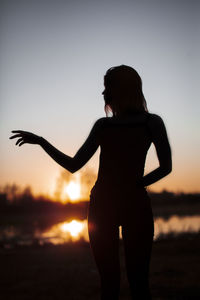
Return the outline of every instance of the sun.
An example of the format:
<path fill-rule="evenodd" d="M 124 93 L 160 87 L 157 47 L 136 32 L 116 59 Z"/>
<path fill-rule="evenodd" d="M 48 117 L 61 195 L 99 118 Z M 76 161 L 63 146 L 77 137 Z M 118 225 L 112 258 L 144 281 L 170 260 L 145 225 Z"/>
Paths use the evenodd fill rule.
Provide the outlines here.
<path fill-rule="evenodd" d="M 67 194 L 71 201 L 76 200 L 80 198 L 81 190 L 80 184 L 74 181 L 70 181 L 64 189 L 64 193 Z"/>

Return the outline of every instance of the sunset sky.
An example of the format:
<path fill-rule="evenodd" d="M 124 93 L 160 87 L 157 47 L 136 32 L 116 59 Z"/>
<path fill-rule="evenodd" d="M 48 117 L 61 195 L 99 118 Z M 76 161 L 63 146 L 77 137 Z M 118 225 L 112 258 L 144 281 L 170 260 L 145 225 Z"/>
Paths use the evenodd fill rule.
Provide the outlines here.
<path fill-rule="evenodd" d="M 30 131 L 42 136 L 59 149 L 69 155 L 74 155 L 86 138 L 96 119 L 105 116 L 103 98 L 101 94 L 103 90 L 103 77 L 107 69 L 113 66 L 124 64 L 134 67 L 142 77 L 144 93 L 149 111 L 160 115 L 165 122 L 172 150 L 173 172 L 165 178 L 150 187 L 154 191 L 165 189 L 176 192 L 200 192 L 200 160 L 199 119 L 200 107 L 199 102 L 200 54 L 200 4 L 198 0 L 161 1 L 145 0 L 131 1 L 63 0 L 6 0 L 0 2 L 0 145 L 1 152 L 0 161 L 0 185 L 15 183 L 23 186 L 31 185 L 35 193 L 51 194 L 55 188 L 55 182 L 62 170 L 39 146 L 27 145 L 17 148 L 13 140 L 9 140 L 11 130 L 18 129 Z M 158 165 L 153 146 L 147 158 L 146 173 Z M 99 150 L 86 166 L 97 172 Z"/>

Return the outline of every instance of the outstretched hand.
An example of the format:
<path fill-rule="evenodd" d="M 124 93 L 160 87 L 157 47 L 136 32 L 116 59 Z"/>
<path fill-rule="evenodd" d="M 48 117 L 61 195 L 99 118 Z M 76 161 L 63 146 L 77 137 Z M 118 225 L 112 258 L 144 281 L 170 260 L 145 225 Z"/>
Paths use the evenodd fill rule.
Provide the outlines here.
<path fill-rule="evenodd" d="M 19 130 L 13 130 L 12 133 L 17 133 L 9 138 L 12 139 L 16 138 L 18 139 L 16 143 L 16 145 L 20 146 L 26 143 L 31 144 L 39 144 L 41 140 L 41 137 L 34 134 L 30 132 Z"/>

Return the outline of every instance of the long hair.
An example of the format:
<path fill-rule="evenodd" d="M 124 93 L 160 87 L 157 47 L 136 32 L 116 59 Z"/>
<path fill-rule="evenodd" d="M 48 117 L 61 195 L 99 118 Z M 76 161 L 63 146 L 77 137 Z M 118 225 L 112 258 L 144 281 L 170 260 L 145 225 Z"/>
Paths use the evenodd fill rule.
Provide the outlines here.
<path fill-rule="evenodd" d="M 104 90 L 105 107 L 105 111 L 107 116 L 109 111 L 112 111 L 113 116 L 123 113 L 130 112 L 139 112 L 148 111 L 146 101 L 143 94 L 142 87 L 142 82 L 141 78 L 135 69 L 129 66 L 123 65 L 110 68 L 106 73 L 104 77 L 105 91 Z"/>

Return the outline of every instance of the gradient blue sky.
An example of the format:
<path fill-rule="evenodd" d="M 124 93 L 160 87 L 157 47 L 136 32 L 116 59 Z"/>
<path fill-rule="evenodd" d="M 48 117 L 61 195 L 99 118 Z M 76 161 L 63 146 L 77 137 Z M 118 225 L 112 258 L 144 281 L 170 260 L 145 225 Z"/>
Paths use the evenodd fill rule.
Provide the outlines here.
<path fill-rule="evenodd" d="M 109 67 L 122 64 L 126 64 L 135 68 L 142 77 L 144 93 L 150 112 L 158 114 L 163 118 L 167 128 L 173 156 L 173 172 L 163 180 L 151 186 L 153 190 L 159 191 L 165 188 L 176 192 L 181 191 L 190 192 L 200 191 L 199 181 L 200 177 L 199 102 L 200 54 L 200 1 L 186 1 L 142 1 L 94 1 L 28 0 L 8 1 L 0 1 L 0 132 L 1 150 L 0 163 L 1 167 L 0 180 L 1 186 L 7 183 L 16 183 L 24 186 L 28 184 L 32 186 L 36 193 L 52 191 L 55 181 L 61 170 L 38 146 L 26 145 L 20 148 L 14 147 L 14 142 L 8 139 L 11 130 L 18 129 L 30 131 L 43 136 L 59 149 L 69 155 L 73 155 L 83 143 L 96 119 L 104 115 L 104 105 L 101 93 L 103 89 L 103 76 Z M 158 165 L 153 146 L 147 158 L 146 172 Z M 98 152 L 87 165 L 95 170 L 98 168 Z"/>

